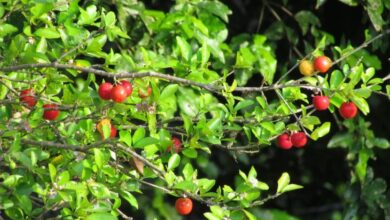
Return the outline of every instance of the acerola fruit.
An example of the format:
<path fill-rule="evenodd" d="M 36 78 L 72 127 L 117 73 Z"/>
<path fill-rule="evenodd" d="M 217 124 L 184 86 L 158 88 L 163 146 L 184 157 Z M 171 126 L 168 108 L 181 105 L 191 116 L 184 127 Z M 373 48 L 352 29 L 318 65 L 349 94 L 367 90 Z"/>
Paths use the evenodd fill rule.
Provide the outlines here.
<path fill-rule="evenodd" d="M 20 101 L 24 103 L 30 107 L 34 107 L 35 106 L 37 101 L 34 95 L 35 95 L 34 91 L 31 89 L 25 89 L 27 90 L 23 90 L 20 94 Z"/>
<path fill-rule="evenodd" d="M 138 90 L 138 94 L 140 98 L 144 99 L 150 96 L 152 92 L 152 89 L 149 85 L 146 90 L 147 91 L 145 91 L 141 89 Z"/>
<path fill-rule="evenodd" d="M 193 205 L 192 200 L 188 198 L 178 198 L 176 201 L 175 206 L 178 213 L 182 215 L 188 215 L 192 211 Z"/>
<path fill-rule="evenodd" d="M 130 96 L 132 94 L 133 88 L 131 83 L 126 80 L 122 80 L 117 84 L 123 86 L 125 88 L 127 96 Z"/>
<path fill-rule="evenodd" d="M 115 138 L 117 133 L 117 131 L 114 125 L 111 124 L 111 128 L 110 135 L 111 138 Z"/>
<path fill-rule="evenodd" d="M 330 104 L 329 98 L 326 96 L 314 96 L 313 99 L 313 104 L 316 110 L 321 111 L 328 109 L 328 108 Z"/>
<path fill-rule="evenodd" d="M 277 139 L 277 144 L 280 148 L 285 149 L 286 149 L 286 150 L 291 148 L 292 147 L 292 143 L 290 137 L 287 133 L 285 133 L 280 135 L 279 135 Z"/>
<path fill-rule="evenodd" d="M 357 109 L 356 105 L 352 102 L 344 102 L 341 106 L 339 110 L 340 115 L 345 119 L 349 119 L 354 118 L 357 114 L 358 109 Z"/>
<path fill-rule="evenodd" d="M 173 146 L 173 148 L 176 153 L 179 153 L 180 152 L 182 147 L 182 143 L 181 143 L 180 139 L 176 138 L 177 137 L 172 137 L 172 141 L 171 139 Z M 167 147 L 166 151 L 169 152 L 171 149 L 172 145 L 171 145 Z"/>
<path fill-rule="evenodd" d="M 302 60 L 299 65 L 299 70 L 301 74 L 305 76 L 309 76 L 313 75 L 314 71 L 314 67 L 312 62 L 307 60 Z"/>
<path fill-rule="evenodd" d="M 307 142 L 307 138 L 305 133 L 303 132 L 296 132 L 298 133 L 293 133 L 291 136 L 291 141 L 293 146 L 299 148 L 300 148 L 305 146 Z"/>
<path fill-rule="evenodd" d="M 116 137 L 117 133 L 117 129 L 115 127 L 111 122 L 110 119 L 102 119 L 101 122 L 100 120 L 96 126 L 96 127 L 102 138 L 102 140 L 105 140 L 104 135 L 103 126 L 108 126 L 110 129 L 110 136 L 108 136 L 112 138 Z"/>
<path fill-rule="evenodd" d="M 326 73 L 328 71 L 332 64 L 332 62 L 330 58 L 326 56 L 319 56 L 314 59 L 314 69 L 320 72 L 321 73 Z"/>
<path fill-rule="evenodd" d="M 44 104 L 43 106 L 44 110 L 44 114 L 43 115 L 44 119 L 49 120 L 55 120 L 58 116 L 60 112 L 58 109 L 58 106 L 55 104 Z"/>
<path fill-rule="evenodd" d="M 127 93 L 125 88 L 121 85 L 116 85 L 116 86 L 112 88 L 111 93 L 111 98 L 114 102 L 121 103 L 125 101 L 127 97 Z"/>
<path fill-rule="evenodd" d="M 99 87 L 98 91 L 99 95 L 102 99 L 107 100 L 111 99 L 111 91 L 113 87 L 113 85 L 111 83 L 107 82 L 103 83 L 99 86 Z"/>

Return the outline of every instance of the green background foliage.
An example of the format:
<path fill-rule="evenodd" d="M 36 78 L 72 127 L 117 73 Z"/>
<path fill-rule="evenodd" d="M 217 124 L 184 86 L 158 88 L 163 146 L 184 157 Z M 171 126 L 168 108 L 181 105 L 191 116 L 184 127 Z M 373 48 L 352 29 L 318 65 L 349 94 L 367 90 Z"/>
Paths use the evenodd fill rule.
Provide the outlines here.
<path fill-rule="evenodd" d="M 331 32 L 326 29 L 331 18 L 325 16 L 328 1 L 321 0 L 298 3 L 286 0 L 274 1 L 223 2 L 214 0 L 140 1 L 21 0 L 0 2 L 0 216 L 12 219 L 158 219 L 181 219 L 174 209 L 175 198 L 184 196 L 192 198 L 195 207 L 188 219 L 314 219 L 390 219 L 390 200 L 386 177 L 380 177 L 371 162 L 389 149 L 388 130 L 377 131 L 375 124 L 384 119 L 372 117 L 378 106 L 386 106 L 390 95 L 388 61 L 390 32 L 388 28 L 390 3 L 386 0 L 338 1 L 345 8 L 359 11 L 359 20 L 353 22 L 360 29 Z M 115 83 L 125 78 L 133 83 L 134 93 L 123 104 L 100 99 L 97 90 L 102 81 Z M 325 74 L 302 77 L 297 70 L 299 61 L 325 54 L 333 60 L 333 67 Z M 285 131 L 292 132 L 303 131 L 311 138 L 306 148 L 283 151 L 275 146 L 274 139 Z M 107 117 L 118 130 L 118 137 L 103 140 L 96 129 L 96 124 Z M 330 97 L 331 105 L 326 113 L 316 112 L 311 104 L 311 95 L 320 93 Z M 353 101 L 359 109 L 358 118 L 343 121 L 337 110 L 346 101 Z M 47 103 L 58 103 L 61 113 L 55 121 L 44 120 L 42 106 Z M 38 101 L 35 107 L 28 107 L 19 100 L 21 91 L 28 88 L 34 89 Z M 331 191 L 334 198 L 317 201 L 306 201 L 304 196 L 324 189 Z M 167 151 L 173 136 L 183 140 L 182 152 Z M 137 95 L 150 85 L 153 94 L 144 100 Z M 323 175 L 319 181 L 313 173 L 319 166 Z M 308 157 L 312 157 L 314 166 L 305 166 Z M 109 127 L 103 127 L 104 138 L 109 136 Z M 307 208 L 307 213 L 296 211 L 295 207 Z M 247 21 L 239 20 L 242 15 L 248 15 Z M 333 175 L 341 177 L 333 182 Z M 356 31 L 359 37 L 350 37 Z M 332 27 L 338 27 L 338 20 Z"/>

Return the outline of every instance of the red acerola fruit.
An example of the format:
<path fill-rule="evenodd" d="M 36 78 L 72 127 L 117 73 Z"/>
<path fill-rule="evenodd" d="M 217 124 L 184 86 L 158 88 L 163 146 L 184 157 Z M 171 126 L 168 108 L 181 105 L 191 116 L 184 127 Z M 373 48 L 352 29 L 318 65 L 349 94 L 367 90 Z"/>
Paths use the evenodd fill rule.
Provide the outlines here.
<path fill-rule="evenodd" d="M 344 102 L 341 106 L 339 110 L 340 115 L 345 119 L 349 119 L 354 118 L 357 114 L 358 109 L 357 109 L 356 105 L 352 102 Z"/>
<path fill-rule="evenodd" d="M 121 85 L 116 85 L 116 86 L 112 88 L 111 93 L 111 98 L 114 102 L 121 103 L 125 101 L 127 97 L 127 93 L 125 88 Z"/>
<path fill-rule="evenodd" d="M 291 140 L 292 144 L 294 147 L 301 148 L 305 146 L 307 142 L 307 137 L 305 133 L 303 132 L 296 132 L 298 133 L 293 133 L 291 136 Z"/>
<path fill-rule="evenodd" d="M 117 130 L 113 124 L 111 124 L 111 129 L 110 136 L 111 138 L 115 138 L 117 134 Z"/>
<path fill-rule="evenodd" d="M 43 105 L 44 111 L 44 116 L 43 114 L 44 119 L 49 120 L 55 120 L 58 116 L 60 112 L 58 109 L 58 106 L 55 104 L 45 104 Z"/>
<path fill-rule="evenodd" d="M 187 215 L 191 213 L 193 206 L 192 200 L 189 198 L 179 198 L 176 200 L 175 207 L 177 211 L 180 215 Z"/>
<path fill-rule="evenodd" d="M 291 138 L 290 137 L 287 133 L 285 133 L 280 135 L 279 135 L 277 139 L 277 144 L 280 148 L 285 149 L 286 149 L 286 150 L 291 148 L 292 146 Z"/>
<path fill-rule="evenodd" d="M 326 56 L 320 56 L 315 58 L 313 63 L 315 70 L 319 71 L 321 73 L 325 73 L 329 70 L 332 65 L 332 62 L 330 58 Z"/>
<path fill-rule="evenodd" d="M 330 104 L 329 98 L 326 96 L 314 96 L 313 99 L 313 104 L 316 110 L 321 111 L 328 109 L 328 108 Z"/>
<path fill-rule="evenodd" d="M 99 87 L 98 91 L 99 95 L 102 99 L 107 100 L 111 99 L 111 92 L 113 88 L 113 85 L 111 83 L 107 82 L 103 83 L 99 86 Z"/>
<path fill-rule="evenodd" d="M 30 107 L 34 107 L 35 106 L 37 101 L 35 97 L 35 93 L 34 93 L 33 89 L 25 89 L 27 90 L 23 90 L 20 94 L 20 101 L 24 103 Z"/>
<path fill-rule="evenodd" d="M 181 140 L 175 137 L 172 137 L 172 145 L 168 146 L 166 150 L 168 153 L 171 149 L 171 148 L 173 144 L 173 148 L 176 153 L 179 153 L 181 151 L 182 147 L 182 145 Z"/>
<path fill-rule="evenodd" d="M 122 80 L 117 84 L 123 86 L 125 88 L 127 96 L 130 96 L 132 93 L 133 89 L 132 85 L 129 81 L 125 80 Z"/>
<path fill-rule="evenodd" d="M 138 94 L 140 98 L 144 99 L 150 96 L 152 92 L 152 89 L 149 85 L 146 90 L 147 91 L 145 91 L 141 89 L 138 90 Z"/>

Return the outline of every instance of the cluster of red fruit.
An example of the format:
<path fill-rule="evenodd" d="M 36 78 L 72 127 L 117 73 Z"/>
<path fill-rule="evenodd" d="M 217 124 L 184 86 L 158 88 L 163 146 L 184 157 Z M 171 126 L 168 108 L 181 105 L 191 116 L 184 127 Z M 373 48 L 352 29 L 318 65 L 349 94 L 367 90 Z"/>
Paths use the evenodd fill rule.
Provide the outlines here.
<path fill-rule="evenodd" d="M 307 142 L 307 137 L 305 133 L 303 132 L 295 132 L 297 133 L 292 133 L 290 136 L 288 133 L 284 133 L 278 136 L 277 141 L 278 146 L 283 149 L 288 149 L 292 148 L 292 146 L 299 148 L 301 148 L 305 146 Z"/>
<path fill-rule="evenodd" d="M 105 100 L 110 100 L 110 99 L 117 103 L 121 103 L 125 101 L 132 93 L 133 91 L 133 87 L 131 83 L 126 80 L 121 80 L 120 82 L 115 85 L 115 86 L 108 82 L 104 82 L 99 86 L 98 93 L 101 98 Z M 138 91 L 138 93 L 139 97 L 143 99 L 150 96 L 152 92 L 152 90 L 150 86 L 148 86 L 145 92 L 141 87 Z"/>
<path fill-rule="evenodd" d="M 20 101 L 28 106 L 32 108 L 33 107 L 36 105 L 37 101 L 34 90 L 30 88 L 22 91 L 21 90 L 20 97 Z M 43 105 L 44 111 L 43 118 L 47 120 L 55 120 L 58 116 L 60 112 L 60 111 L 57 104 L 51 103 L 53 104 L 45 104 Z"/>
<path fill-rule="evenodd" d="M 310 61 L 305 59 L 301 61 L 300 60 L 299 69 L 300 73 L 305 76 L 311 76 L 316 73 L 316 71 L 320 72 L 321 73 L 325 73 L 329 70 L 332 65 L 332 62 L 330 58 L 326 56 L 318 56 L 320 57 L 315 57 L 313 62 Z"/>
<path fill-rule="evenodd" d="M 302 75 L 309 76 L 313 75 L 317 71 L 321 73 L 326 73 L 332 65 L 332 62 L 330 58 L 326 56 L 320 56 L 315 58 L 313 62 L 306 60 L 302 60 L 299 65 L 299 69 Z M 299 148 L 305 146 L 307 142 L 307 138 L 304 132 L 298 132 L 291 135 L 284 133 L 278 136 L 277 141 L 278 146 L 283 149 L 289 149 L 294 146 Z M 345 102 L 340 106 L 339 111 L 340 115 L 345 119 L 349 119 L 354 118 L 357 114 L 357 109 L 356 105 L 352 102 Z M 317 111 L 322 111 L 327 110 L 330 104 L 330 99 L 326 96 L 321 95 L 317 95 L 313 97 L 312 103 L 314 107 Z"/>

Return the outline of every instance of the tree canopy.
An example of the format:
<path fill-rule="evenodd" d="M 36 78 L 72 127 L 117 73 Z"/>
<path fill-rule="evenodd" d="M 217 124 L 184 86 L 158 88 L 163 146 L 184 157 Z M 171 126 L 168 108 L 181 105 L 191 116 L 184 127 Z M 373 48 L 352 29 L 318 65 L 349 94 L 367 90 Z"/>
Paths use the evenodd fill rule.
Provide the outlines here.
<path fill-rule="evenodd" d="M 370 163 L 390 148 L 389 135 L 382 137 L 371 126 L 384 118 L 373 120 L 371 112 L 390 98 L 389 43 L 390 0 L 338 0 L 347 8 L 360 9 L 361 19 L 355 22 L 359 37 L 354 38 L 342 32 L 336 35 L 323 28 L 324 19 L 323 10 L 330 1 L 322 0 L 297 2 L 288 0 L 266 1 L 178 0 L 174 1 L 104 0 L 17 0 L 0 1 L 0 217 L 12 219 L 201 219 L 296 219 L 283 198 L 301 193 L 307 185 L 330 188 L 339 198 L 336 208 L 328 211 L 327 219 L 390 219 L 390 198 L 386 179 L 378 176 Z M 301 166 L 293 170 L 284 165 L 276 172 L 264 172 L 267 161 L 275 157 L 283 164 L 293 160 L 302 161 L 314 148 L 329 152 L 342 160 L 343 180 L 335 184 L 327 182 L 328 174 L 319 185 L 310 173 L 311 167 Z M 258 19 L 240 20 L 240 15 L 252 14 Z M 297 204 L 305 206 L 298 198 Z M 331 166 L 332 159 L 324 167 Z"/>

